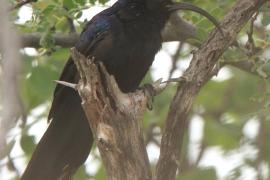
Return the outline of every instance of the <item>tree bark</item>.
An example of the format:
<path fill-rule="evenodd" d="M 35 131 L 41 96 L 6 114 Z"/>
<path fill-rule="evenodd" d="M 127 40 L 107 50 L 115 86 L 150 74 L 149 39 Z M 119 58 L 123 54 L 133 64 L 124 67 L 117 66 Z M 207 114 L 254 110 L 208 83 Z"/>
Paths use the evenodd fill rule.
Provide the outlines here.
<path fill-rule="evenodd" d="M 4 0 L 0 0 L 0 22 L 1 26 L 0 31 L 0 61 L 1 65 L 0 70 L 1 81 L 0 90 L 2 103 L 1 107 L 0 124 L 0 157 L 5 155 L 9 148 L 6 143 L 6 138 L 7 134 L 11 128 L 15 126 L 17 122 L 19 117 L 23 115 L 23 107 L 18 88 L 18 77 L 20 73 L 21 61 L 20 55 L 18 51 L 20 44 L 20 40 L 9 19 L 8 3 Z"/>
<path fill-rule="evenodd" d="M 141 124 L 148 101 L 148 97 L 151 97 L 150 93 L 147 89 L 143 89 L 127 94 L 122 93 L 118 87 L 114 77 L 109 75 L 102 64 L 95 64 L 93 60 L 86 58 L 73 48 L 72 52 L 72 56 L 80 73 L 81 79 L 78 85 L 68 85 L 77 89 L 82 99 L 82 105 L 83 107 L 93 134 L 95 138 L 106 170 L 108 180 L 148 180 L 152 179 L 152 175 L 143 136 L 143 131 L 141 128 Z M 157 86 L 153 86 L 152 92 L 158 93 L 163 88 L 159 88 L 159 82 Z M 59 82 L 65 85 L 70 84 L 65 82 Z"/>

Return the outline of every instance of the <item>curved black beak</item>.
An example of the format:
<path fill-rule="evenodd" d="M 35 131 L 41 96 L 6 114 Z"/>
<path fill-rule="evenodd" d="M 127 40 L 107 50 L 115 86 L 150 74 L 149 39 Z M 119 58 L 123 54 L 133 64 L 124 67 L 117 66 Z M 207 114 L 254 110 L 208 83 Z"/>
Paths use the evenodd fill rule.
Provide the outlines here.
<path fill-rule="evenodd" d="M 217 20 L 211 15 L 206 11 L 200 8 L 189 3 L 179 2 L 181 3 L 174 3 L 171 5 L 169 5 L 167 6 L 169 11 L 172 12 L 179 10 L 188 10 L 199 13 L 200 14 L 204 16 L 205 17 L 215 25 L 219 31 L 223 34 L 223 32 Z"/>

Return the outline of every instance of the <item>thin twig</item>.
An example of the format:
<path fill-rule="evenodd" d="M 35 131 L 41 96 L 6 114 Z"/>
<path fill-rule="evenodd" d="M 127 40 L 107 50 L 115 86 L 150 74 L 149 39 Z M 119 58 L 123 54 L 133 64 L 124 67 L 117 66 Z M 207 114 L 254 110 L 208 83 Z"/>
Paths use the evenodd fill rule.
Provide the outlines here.
<path fill-rule="evenodd" d="M 76 29 L 74 24 L 73 19 L 67 16 L 66 19 L 67 17 L 67 21 L 68 23 L 70 28 L 70 32 L 71 34 L 76 33 Z"/>
<path fill-rule="evenodd" d="M 77 84 L 66 82 L 64 81 L 54 80 L 55 82 L 61 85 L 72 88 L 72 89 L 77 90 Z"/>
<path fill-rule="evenodd" d="M 15 172 L 15 173 L 17 176 L 18 178 L 20 175 L 19 171 L 15 164 L 13 160 L 15 159 L 11 158 L 10 154 L 9 156 L 8 154 L 8 161 L 7 166 L 8 164 L 8 169 L 14 172 Z"/>
<path fill-rule="evenodd" d="M 76 33 L 76 29 L 72 18 L 70 16 L 66 15 L 66 17 L 70 30 L 70 32 L 71 34 Z M 66 10 L 67 13 L 69 10 L 67 7 L 62 7 Z"/>
<path fill-rule="evenodd" d="M 256 54 L 257 50 L 254 40 L 253 36 L 254 30 L 254 24 L 256 20 L 259 13 L 260 12 L 256 12 L 254 16 L 251 19 L 250 25 L 250 29 L 248 33 L 247 31 L 248 39 L 248 40 L 245 46 L 247 50 L 247 54 L 248 56 L 252 56 L 252 55 Z"/>

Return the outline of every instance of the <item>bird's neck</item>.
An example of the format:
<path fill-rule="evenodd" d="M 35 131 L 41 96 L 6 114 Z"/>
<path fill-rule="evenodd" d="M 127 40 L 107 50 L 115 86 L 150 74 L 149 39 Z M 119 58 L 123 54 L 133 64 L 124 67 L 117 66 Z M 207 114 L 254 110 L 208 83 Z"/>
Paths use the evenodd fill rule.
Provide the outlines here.
<path fill-rule="evenodd" d="M 140 1 L 130 0 L 131 1 L 125 0 L 119 0 L 111 7 L 115 13 L 118 17 L 120 19 L 124 22 L 131 23 L 135 21 L 135 22 L 139 23 L 140 22 L 145 23 L 149 23 L 158 26 L 159 28 L 163 28 L 169 17 L 169 13 L 166 11 L 165 7 L 161 6 L 155 9 L 148 9 L 144 1 Z"/>

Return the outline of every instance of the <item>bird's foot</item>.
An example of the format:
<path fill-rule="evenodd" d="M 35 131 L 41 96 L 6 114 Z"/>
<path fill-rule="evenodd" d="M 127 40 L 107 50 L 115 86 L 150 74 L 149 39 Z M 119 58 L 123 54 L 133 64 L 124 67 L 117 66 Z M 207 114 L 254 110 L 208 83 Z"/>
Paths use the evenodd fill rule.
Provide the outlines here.
<path fill-rule="evenodd" d="M 164 91 L 168 85 L 168 84 L 173 82 L 177 83 L 181 83 L 191 81 L 186 76 L 182 76 L 178 78 L 172 78 L 165 81 L 162 81 L 162 79 L 160 79 L 151 84 L 146 84 L 141 88 L 144 92 L 148 100 L 147 104 L 147 108 L 150 110 L 152 110 L 153 109 L 154 97 Z"/>
<path fill-rule="evenodd" d="M 147 108 L 150 110 L 152 110 L 153 109 L 154 97 L 155 96 L 161 93 L 166 87 L 166 85 L 162 85 L 162 79 L 160 79 L 151 84 L 145 84 L 142 88 L 148 100 L 147 104 Z"/>
<path fill-rule="evenodd" d="M 155 94 L 154 89 L 152 85 L 153 84 L 145 84 L 142 88 L 148 100 L 147 103 L 147 105 L 146 105 L 149 110 L 152 110 L 153 109 L 154 97 Z"/>

